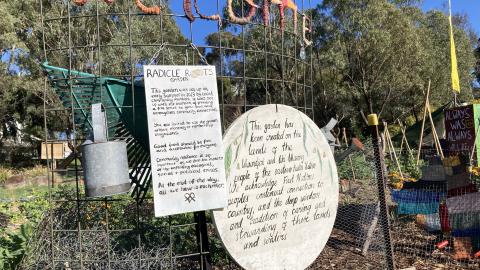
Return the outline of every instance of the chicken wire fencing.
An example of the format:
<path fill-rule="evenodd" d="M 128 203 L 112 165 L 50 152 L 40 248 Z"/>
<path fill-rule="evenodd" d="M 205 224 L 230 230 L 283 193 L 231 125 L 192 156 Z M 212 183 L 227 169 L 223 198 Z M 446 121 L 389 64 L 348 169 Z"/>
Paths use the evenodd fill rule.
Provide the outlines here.
<path fill-rule="evenodd" d="M 449 153 L 445 147 L 441 153 L 434 148 L 427 148 L 420 151 L 418 167 L 416 163 L 417 150 L 396 151 L 396 154 L 386 151 L 387 161 L 390 165 L 389 181 L 391 185 L 390 203 L 392 227 L 391 232 L 394 240 L 395 256 L 397 266 L 404 267 L 414 266 L 418 269 L 478 269 L 480 265 L 479 255 L 480 245 L 480 225 L 478 215 L 478 190 L 480 182 L 476 158 L 472 151 Z M 401 165 L 399 169 L 394 160 L 399 160 Z M 398 172 L 403 169 L 401 177 Z M 397 182 L 403 178 L 402 183 Z M 446 157 L 441 158 L 442 153 Z"/>
<path fill-rule="evenodd" d="M 53 151 L 47 150 L 49 173 L 49 191 L 48 202 L 51 210 L 43 218 L 30 241 L 28 256 L 24 257 L 19 269 L 212 269 L 239 269 L 223 248 L 214 230 L 209 213 L 202 212 L 158 218 L 154 217 L 149 153 L 145 114 L 141 109 L 145 102 L 143 92 L 143 64 L 171 65 L 216 65 L 223 131 L 243 113 L 257 106 L 272 103 L 289 105 L 301 111 L 319 123 L 325 123 L 330 119 L 314 119 L 315 99 L 313 57 L 311 39 L 314 34 L 311 30 L 312 2 L 305 0 L 294 1 L 298 9 L 291 13 L 274 7 L 270 1 L 260 1 L 259 8 L 250 5 L 248 1 L 188 1 L 198 13 L 214 5 L 216 15 L 205 21 L 206 16 L 176 11 L 173 1 L 159 1 L 41 0 L 39 4 L 43 28 L 44 61 L 41 65 L 45 71 L 45 113 L 45 144 L 63 143 L 72 153 L 64 159 L 55 161 Z M 386 251 L 384 233 L 389 220 L 381 217 L 378 183 L 375 173 L 379 165 L 375 160 L 374 147 L 366 142 L 366 150 L 352 155 L 339 164 L 341 192 L 338 213 L 333 233 L 325 249 L 310 269 L 385 269 L 393 256 Z M 104 103 L 108 124 L 109 140 L 124 141 L 128 144 L 129 171 L 132 188 L 131 194 L 92 199 L 86 197 L 83 185 L 83 173 L 79 147 L 88 137 L 91 126 L 91 104 Z M 197 35 L 204 29 L 215 29 L 205 37 Z"/>

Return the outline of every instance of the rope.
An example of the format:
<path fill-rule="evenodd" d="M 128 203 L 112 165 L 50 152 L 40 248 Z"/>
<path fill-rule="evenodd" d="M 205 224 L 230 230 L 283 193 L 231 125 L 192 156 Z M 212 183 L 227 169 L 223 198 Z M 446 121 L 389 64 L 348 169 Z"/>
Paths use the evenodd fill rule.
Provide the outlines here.
<path fill-rule="evenodd" d="M 192 0 L 184 0 L 183 5 L 184 11 L 187 18 L 191 23 L 195 21 L 195 18 L 192 12 L 191 1 Z"/>
<path fill-rule="evenodd" d="M 218 21 L 219 26 L 222 26 L 222 19 L 220 15 L 218 14 L 210 15 L 210 16 L 202 14 L 198 6 L 198 0 L 194 0 L 194 7 L 197 13 L 201 19 L 209 20 Z M 184 0 L 185 2 L 191 0 Z"/>
<path fill-rule="evenodd" d="M 136 5 L 139 10 L 146 14 L 157 15 L 159 15 L 161 11 L 161 10 L 160 6 L 156 6 L 150 7 L 145 6 L 140 0 L 134 0 Z"/>
<path fill-rule="evenodd" d="M 271 3 L 269 2 L 272 0 L 264 0 L 263 11 L 263 21 L 265 26 L 267 26 L 269 25 L 270 17 L 270 7 Z"/>
<path fill-rule="evenodd" d="M 86 4 L 87 2 L 87 0 L 73 0 L 74 4 L 76 4 L 78 6 L 82 6 Z"/>
<path fill-rule="evenodd" d="M 234 12 L 232 4 L 233 0 L 228 0 L 227 5 L 228 5 L 227 10 L 230 22 L 242 25 L 248 24 L 251 21 L 255 14 L 258 6 L 253 3 L 252 0 L 243 0 L 250 5 L 250 9 L 246 17 L 237 17 Z"/>
<path fill-rule="evenodd" d="M 313 42 L 312 41 L 307 39 L 306 32 L 311 33 L 312 31 L 312 23 L 310 18 L 304 13 L 302 15 L 303 19 L 302 30 L 302 35 L 305 46 L 307 47 L 313 44 Z"/>
<path fill-rule="evenodd" d="M 280 20 L 281 30 L 285 30 L 285 9 L 287 8 L 292 10 L 293 11 L 294 21 L 294 31 L 295 35 L 297 33 L 297 29 L 298 19 L 297 14 L 298 8 L 295 3 L 290 0 L 272 0 L 272 2 L 278 5 L 279 5 L 280 13 Z"/>

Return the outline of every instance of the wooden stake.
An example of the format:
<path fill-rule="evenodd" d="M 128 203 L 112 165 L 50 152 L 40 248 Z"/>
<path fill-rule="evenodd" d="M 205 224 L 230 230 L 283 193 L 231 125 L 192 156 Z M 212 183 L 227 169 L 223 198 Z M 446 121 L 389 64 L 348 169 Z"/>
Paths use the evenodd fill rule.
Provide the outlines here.
<path fill-rule="evenodd" d="M 432 115 L 431 113 L 429 101 L 428 102 L 428 108 L 427 108 L 430 120 L 431 127 L 432 131 L 433 138 L 437 149 L 437 154 L 439 154 L 442 160 L 444 159 L 444 155 L 443 152 L 439 139 L 438 134 L 436 131 L 436 130 Z"/>
<path fill-rule="evenodd" d="M 427 110 L 429 95 L 430 94 L 431 80 L 429 79 L 427 91 L 425 98 L 425 103 L 423 117 L 422 121 L 420 137 L 419 141 L 417 157 L 416 162 L 417 166 L 419 163 L 420 156 L 421 152 L 421 148 L 423 143 L 423 134 L 424 132 L 425 122 L 427 115 Z"/>
<path fill-rule="evenodd" d="M 407 138 L 406 133 L 406 129 L 403 125 L 399 119 L 398 121 L 401 129 L 402 135 L 402 146 L 404 141 L 405 141 L 406 148 L 411 158 L 413 158 L 413 156 L 412 151 Z"/>
<path fill-rule="evenodd" d="M 403 180 L 403 175 L 399 161 L 396 154 L 395 149 L 392 142 L 391 137 L 389 133 L 387 124 L 388 123 L 384 122 L 385 130 L 385 134 L 387 145 L 389 145 L 389 148 L 391 148 L 393 153 L 394 162 L 396 163 L 400 176 Z"/>
<path fill-rule="evenodd" d="M 362 250 L 362 254 L 363 256 L 367 256 L 370 244 L 371 244 L 375 229 L 377 227 L 378 219 L 380 212 L 380 203 L 377 203 L 374 216 L 367 232 L 366 239 L 363 246 Z"/>

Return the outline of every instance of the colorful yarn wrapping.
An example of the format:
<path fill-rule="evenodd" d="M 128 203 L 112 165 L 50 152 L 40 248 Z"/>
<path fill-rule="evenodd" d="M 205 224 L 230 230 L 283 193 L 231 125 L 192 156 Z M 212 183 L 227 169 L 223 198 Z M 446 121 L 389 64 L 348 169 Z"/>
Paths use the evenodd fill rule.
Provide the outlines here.
<path fill-rule="evenodd" d="M 471 184 L 467 186 L 449 190 L 448 191 L 447 197 L 449 198 L 453 197 L 460 196 L 467 194 L 478 192 L 478 190 L 475 184 Z"/>
<path fill-rule="evenodd" d="M 144 13 L 146 14 L 155 15 L 159 15 L 161 11 L 161 8 L 158 6 L 148 7 L 143 4 L 140 0 L 135 0 L 135 3 L 138 9 Z"/>
<path fill-rule="evenodd" d="M 400 202 L 407 203 L 424 203 L 439 202 L 445 198 L 445 193 L 441 192 L 436 192 L 421 190 L 409 189 L 411 190 L 392 190 L 391 194 L 392 200 L 398 203 Z"/>
<path fill-rule="evenodd" d="M 470 176 L 467 172 L 460 174 L 457 175 L 447 176 L 447 186 L 448 190 L 457 189 L 466 187 L 472 184 L 471 179 L 470 181 Z"/>
<path fill-rule="evenodd" d="M 435 191 L 439 192 L 444 191 L 446 191 L 447 187 L 447 185 L 445 181 L 431 181 L 419 180 L 421 181 L 413 182 L 405 182 L 403 185 L 403 189 L 421 189 Z"/>
<path fill-rule="evenodd" d="M 222 19 L 220 15 L 218 14 L 210 15 L 210 16 L 202 14 L 198 6 L 198 0 L 194 0 L 194 7 L 197 13 L 201 19 L 210 20 L 218 21 L 218 23 L 221 27 L 222 23 Z M 184 0 L 186 1 L 188 0 Z"/>
<path fill-rule="evenodd" d="M 430 203 L 406 203 L 400 202 L 402 203 L 398 203 L 398 214 L 406 214 L 410 215 L 415 214 L 425 214 L 425 215 L 438 213 L 439 211 L 439 204 L 438 202 Z"/>
<path fill-rule="evenodd" d="M 242 25 L 248 24 L 251 21 L 255 14 L 257 9 L 257 6 L 252 3 L 251 0 L 243 0 L 248 3 L 250 7 L 250 9 L 246 17 L 241 17 L 241 18 L 236 16 L 233 10 L 232 4 L 233 0 L 228 0 L 227 5 L 227 10 L 230 22 Z"/>
<path fill-rule="evenodd" d="M 479 236 L 480 234 L 480 228 L 476 229 L 472 229 L 462 230 L 455 230 L 451 232 L 451 235 L 455 237 L 472 237 Z"/>
<path fill-rule="evenodd" d="M 465 230 L 480 229 L 480 212 L 471 213 L 451 214 L 450 211 L 448 215 L 449 219 L 449 225 L 450 227 L 453 231 L 458 230 Z"/>
<path fill-rule="evenodd" d="M 448 198 L 446 202 L 449 214 L 467 213 L 476 212 L 480 213 L 480 193 L 476 191 L 476 193 L 465 194 L 465 195 L 454 197 Z"/>

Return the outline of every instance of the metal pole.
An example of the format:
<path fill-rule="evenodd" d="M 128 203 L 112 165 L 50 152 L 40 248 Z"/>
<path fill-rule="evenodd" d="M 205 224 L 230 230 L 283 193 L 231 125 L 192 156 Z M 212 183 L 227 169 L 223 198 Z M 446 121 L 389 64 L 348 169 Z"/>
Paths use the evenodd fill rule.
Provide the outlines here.
<path fill-rule="evenodd" d="M 204 210 L 199 212 L 195 212 L 194 214 L 196 234 L 196 237 L 199 255 L 200 269 L 205 270 L 212 270 L 212 262 L 210 253 L 209 248 L 209 241 L 208 237 L 206 215 Z"/>
<path fill-rule="evenodd" d="M 368 116 L 368 123 L 371 131 L 372 139 L 372 144 L 374 151 L 375 162 L 378 193 L 380 208 L 380 217 L 382 229 L 384 237 L 384 242 L 386 255 L 387 269 L 392 270 L 396 269 L 395 266 L 394 259 L 393 246 L 391 241 L 390 226 L 388 215 L 385 190 L 386 188 L 386 178 L 385 174 L 386 172 L 384 159 L 383 154 L 379 140 L 378 123 L 378 119 L 376 114 L 372 114 Z"/>

